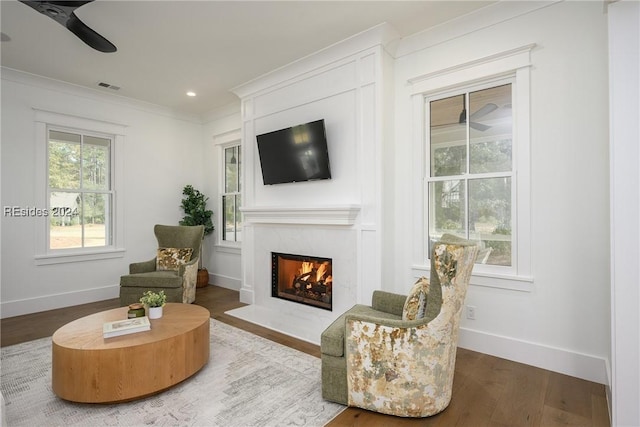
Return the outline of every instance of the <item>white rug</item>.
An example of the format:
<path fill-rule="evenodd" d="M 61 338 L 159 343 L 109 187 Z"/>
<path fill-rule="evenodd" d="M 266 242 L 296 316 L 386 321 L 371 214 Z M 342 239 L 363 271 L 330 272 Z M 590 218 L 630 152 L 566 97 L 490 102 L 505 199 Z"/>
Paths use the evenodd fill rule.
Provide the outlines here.
<path fill-rule="evenodd" d="M 174 387 L 154 396 L 131 402 L 111 405 L 71 403 L 57 398 L 51 388 L 51 338 L 45 338 L 1 349 L 1 365 L 0 388 L 4 401 L 3 413 L 8 426 L 221 426 L 228 427 L 275 426 L 323 426 L 346 407 L 323 400 L 321 396 L 320 362 L 317 358 L 217 321 L 211 319 L 211 351 L 209 363 L 197 374 Z"/>

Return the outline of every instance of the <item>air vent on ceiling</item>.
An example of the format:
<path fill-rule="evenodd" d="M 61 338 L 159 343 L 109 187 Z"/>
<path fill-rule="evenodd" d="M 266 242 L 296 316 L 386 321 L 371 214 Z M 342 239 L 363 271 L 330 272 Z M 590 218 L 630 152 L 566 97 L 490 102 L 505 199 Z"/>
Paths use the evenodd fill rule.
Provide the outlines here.
<path fill-rule="evenodd" d="M 108 88 L 114 90 L 119 90 L 120 88 L 121 87 L 117 86 L 107 83 L 103 82 L 99 82 L 98 85 L 99 86 L 104 88 Z"/>

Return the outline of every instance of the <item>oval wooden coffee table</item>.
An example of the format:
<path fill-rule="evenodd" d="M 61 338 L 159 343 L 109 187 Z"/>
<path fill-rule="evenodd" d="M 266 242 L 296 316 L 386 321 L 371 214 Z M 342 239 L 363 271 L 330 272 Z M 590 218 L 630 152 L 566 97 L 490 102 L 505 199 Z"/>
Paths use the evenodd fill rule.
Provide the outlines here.
<path fill-rule="evenodd" d="M 208 362 L 210 350 L 209 340 L 210 314 L 206 308 L 191 304 L 169 303 L 164 306 L 163 318 L 150 319 L 152 330 L 103 339 L 103 323 L 126 319 L 128 308 L 124 307 L 93 314 L 73 321 L 57 330 L 52 336 L 52 385 L 54 393 L 64 400 L 88 403 L 105 403 L 125 401 L 149 395 L 171 387 L 196 373 Z"/>

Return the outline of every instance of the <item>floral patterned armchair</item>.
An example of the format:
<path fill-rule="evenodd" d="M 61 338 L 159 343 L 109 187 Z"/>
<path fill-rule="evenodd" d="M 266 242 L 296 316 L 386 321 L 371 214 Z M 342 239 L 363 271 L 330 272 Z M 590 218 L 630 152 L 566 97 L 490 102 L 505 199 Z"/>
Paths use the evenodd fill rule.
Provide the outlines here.
<path fill-rule="evenodd" d="M 195 301 L 198 266 L 204 230 L 203 226 L 189 226 L 155 225 L 154 231 L 158 244 L 157 256 L 152 260 L 129 264 L 129 274 L 120 277 L 120 305 L 125 306 L 138 301 L 143 293 L 149 290 L 157 292 L 162 291 L 166 294 L 168 302 L 191 303 Z"/>
<path fill-rule="evenodd" d="M 433 247 L 430 280 L 420 278 L 408 296 L 379 291 L 374 292 L 371 306 L 356 305 L 339 318 L 323 332 L 321 339 L 322 365 L 322 390 L 324 399 L 387 414 L 406 417 L 425 417 L 439 413 L 448 406 L 451 396 L 460 319 L 471 274 L 479 249 L 476 243 L 445 234 Z"/>

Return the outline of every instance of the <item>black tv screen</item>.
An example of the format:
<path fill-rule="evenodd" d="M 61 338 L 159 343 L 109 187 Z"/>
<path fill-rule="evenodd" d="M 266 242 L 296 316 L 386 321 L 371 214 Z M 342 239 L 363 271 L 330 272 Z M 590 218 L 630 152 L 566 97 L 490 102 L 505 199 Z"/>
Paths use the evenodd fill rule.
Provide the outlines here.
<path fill-rule="evenodd" d="M 262 171 L 264 185 L 326 179 L 331 179 L 329 159 L 324 122 L 324 120 L 315 121 L 263 134 L 257 136 L 257 142 Z"/>

